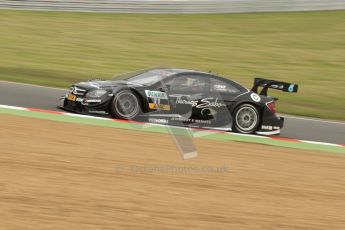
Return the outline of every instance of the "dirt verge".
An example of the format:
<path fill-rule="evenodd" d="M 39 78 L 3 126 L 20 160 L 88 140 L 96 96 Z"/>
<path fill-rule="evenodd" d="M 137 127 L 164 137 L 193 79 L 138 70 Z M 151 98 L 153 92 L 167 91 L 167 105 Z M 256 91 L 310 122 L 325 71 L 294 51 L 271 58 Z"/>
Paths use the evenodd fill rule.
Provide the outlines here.
<path fill-rule="evenodd" d="M 166 135 L 72 124 L 4 115 L 0 115 L 0 229 L 176 229 L 342 229 L 345 224 L 345 155 L 339 154 L 294 150 L 261 145 L 194 139 L 199 152 L 199 157 L 191 160 L 182 160 L 170 137 Z"/>

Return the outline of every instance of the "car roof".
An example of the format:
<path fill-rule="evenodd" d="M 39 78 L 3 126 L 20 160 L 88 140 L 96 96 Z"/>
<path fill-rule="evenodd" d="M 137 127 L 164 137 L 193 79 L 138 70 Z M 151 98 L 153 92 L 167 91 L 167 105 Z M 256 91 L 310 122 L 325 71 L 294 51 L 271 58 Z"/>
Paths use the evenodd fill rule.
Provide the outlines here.
<path fill-rule="evenodd" d="M 173 73 L 173 74 L 186 73 L 194 73 L 209 74 L 214 75 L 214 74 L 198 71 L 194 70 L 179 68 L 170 68 L 164 67 L 160 67 L 158 68 L 154 68 L 151 70 L 161 70 Z"/>
<path fill-rule="evenodd" d="M 207 73 L 205 72 L 192 70 L 180 68 L 167 68 L 161 67 L 159 68 L 153 68 L 156 70 L 161 70 L 166 71 L 172 73 L 172 75 L 174 75 L 182 73 L 196 73 L 209 75 L 214 77 L 219 78 L 225 81 L 231 82 L 244 90 L 249 91 L 247 88 L 237 82 L 232 80 L 216 74 L 211 72 Z"/>

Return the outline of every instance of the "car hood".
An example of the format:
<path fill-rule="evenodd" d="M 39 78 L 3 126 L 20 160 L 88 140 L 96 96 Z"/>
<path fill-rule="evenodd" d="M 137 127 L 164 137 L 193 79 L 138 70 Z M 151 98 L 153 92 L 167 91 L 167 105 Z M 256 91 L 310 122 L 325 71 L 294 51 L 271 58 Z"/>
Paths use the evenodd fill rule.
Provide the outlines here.
<path fill-rule="evenodd" d="M 110 81 L 112 80 L 104 81 L 100 81 L 96 80 L 98 81 L 92 81 L 82 82 L 72 85 L 86 90 L 88 90 L 86 91 L 93 89 L 112 89 L 117 87 L 126 86 L 141 86 L 124 80 Z"/>

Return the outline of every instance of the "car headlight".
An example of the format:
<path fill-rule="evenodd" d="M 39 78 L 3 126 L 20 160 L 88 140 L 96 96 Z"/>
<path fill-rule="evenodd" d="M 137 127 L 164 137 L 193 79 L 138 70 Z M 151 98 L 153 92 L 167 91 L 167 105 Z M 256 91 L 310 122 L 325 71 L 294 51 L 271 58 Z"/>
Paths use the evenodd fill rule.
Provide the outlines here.
<path fill-rule="evenodd" d="M 86 96 L 86 97 L 93 98 L 97 98 L 101 97 L 108 92 L 105 90 L 99 89 L 97 90 L 93 90 L 87 93 Z"/>

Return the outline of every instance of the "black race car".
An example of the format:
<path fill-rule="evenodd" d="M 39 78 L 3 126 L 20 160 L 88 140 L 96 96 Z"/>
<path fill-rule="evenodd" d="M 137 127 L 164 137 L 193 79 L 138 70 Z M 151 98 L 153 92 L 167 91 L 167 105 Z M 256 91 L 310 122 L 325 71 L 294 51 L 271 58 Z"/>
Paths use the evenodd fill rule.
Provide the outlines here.
<path fill-rule="evenodd" d="M 267 96 L 268 89 L 276 89 L 288 92 L 297 92 L 298 85 L 277 81 L 259 78 L 255 78 L 253 88 L 250 90 L 234 81 L 220 77 L 214 74 L 174 68 L 157 68 L 141 71 L 110 80 L 92 80 L 75 84 L 70 88 L 69 93 L 62 97 L 62 108 L 66 110 L 84 114 L 88 113 L 109 114 L 114 118 L 177 126 L 182 126 L 230 131 L 248 134 L 253 133 L 268 135 L 278 134 L 283 126 L 284 118 L 276 116 L 275 105 L 276 98 Z M 258 93 L 259 86 L 263 89 Z"/>

